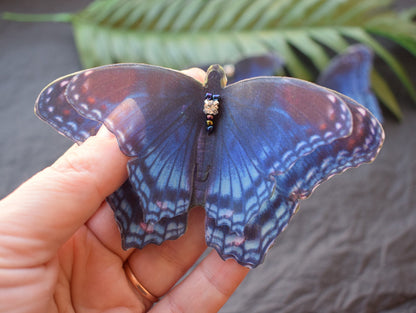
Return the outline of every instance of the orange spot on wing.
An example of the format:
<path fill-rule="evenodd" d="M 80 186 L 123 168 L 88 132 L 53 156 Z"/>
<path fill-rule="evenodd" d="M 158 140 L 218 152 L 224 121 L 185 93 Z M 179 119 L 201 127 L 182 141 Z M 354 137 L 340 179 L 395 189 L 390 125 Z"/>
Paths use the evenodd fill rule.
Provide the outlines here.
<path fill-rule="evenodd" d="M 94 97 L 88 96 L 87 99 L 86 99 L 89 104 L 94 104 L 96 101 Z"/>

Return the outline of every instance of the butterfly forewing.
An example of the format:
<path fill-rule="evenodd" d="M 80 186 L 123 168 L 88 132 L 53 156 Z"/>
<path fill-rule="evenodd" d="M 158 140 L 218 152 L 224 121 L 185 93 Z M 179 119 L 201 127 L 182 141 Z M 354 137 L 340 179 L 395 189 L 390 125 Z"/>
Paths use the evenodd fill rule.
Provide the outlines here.
<path fill-rule="evenodd" d="M 353 131 L 350 136 L 336 140 L 332 144 L 319 147 L 309 155 L 297 162 L 288 172 L 283 175 L 277 177 L 277 191 L 281 194 L 294 199 L 303 199 L 309 196 L 314 189 L 321 183 L 336 174 L 344 171 L 349 168 L 358 166 L 363 163 L 368 163 L 373 161 L 378 153 L 384 141 L 384 133 L 378 121 L 370 112 L 360 105 L 349 98 L 342 95 L 339 95 L 349 107 L 353 117 Z"/>
<path fill-rule="evenodd" d="M 85 141 L 90 136 L 96 134 L 101 124 L 97 122 L 83 117 L 73 108 L 67 100 L 65 93 L 68 84 L 73 77 L 77 75 L 76 73 L 56 80 L 44 88 L 36 101 L 35 108 L 35 113 L 43 120 L 47 122 L 63 135 L 78 143 Z"/>

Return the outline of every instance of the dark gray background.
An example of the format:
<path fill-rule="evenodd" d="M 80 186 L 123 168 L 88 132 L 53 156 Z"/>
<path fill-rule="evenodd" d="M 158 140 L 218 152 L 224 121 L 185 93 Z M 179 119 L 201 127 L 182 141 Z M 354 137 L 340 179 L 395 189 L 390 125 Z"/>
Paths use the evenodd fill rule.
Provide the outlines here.
<path fill-rule="evenodd" d="M 302 204 L 300 212 L 292 221 L 286 232 L 280 236 L 263 265 L 251 272 L 221 312 L 409 312 L 416 312 L 416 129 L 416 107 L 412 104 L 395 78 L 391 76 L 390 81 L 398 92 L 405 119 L 400 124 L 387 115 L 385 124 L 386 142 L 378 158 L 373 164 L 354 169 L 332 179 L 317 190 L 312 197 Z M 39 23 L 20 23 L 0 21 L 0 197 L 5 196 L 26 179 L 52 162 L 72 144 L 35 117 L 33 113 L 34 101 L 42 88 L 57 77 L 79 70 L 80 66 L 73 40 L 71 26 L 67 24 Z M 32 1 L 0 0 L 0 11 L 43 13 L 76 11 L 85 7 L 90 1 L 86 0 L 66 1 L 58 0 Z M 415 60 L 399 49 L 395 49 L 414 81 L 416 71 Z M 412 0 L 398 2 L 401 8 L 416 3 Z"/>

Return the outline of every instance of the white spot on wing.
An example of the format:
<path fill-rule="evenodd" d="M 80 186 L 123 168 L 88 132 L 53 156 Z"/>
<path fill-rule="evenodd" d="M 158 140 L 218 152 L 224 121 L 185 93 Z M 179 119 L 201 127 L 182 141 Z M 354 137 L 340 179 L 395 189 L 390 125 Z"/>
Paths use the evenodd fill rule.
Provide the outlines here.
<path fill-rule="evenodd" d="M 83 103 L 79 104 L 79 106 L 85 111 L 87 111 L 89 107 L 87 107 L 89 106 Z"/>
<path fill-rule="evenodd" d="M 357 107 L 357 109 L 360 113 L 361 115 L 365 116 L 367 112 L 366 111 L 366 110 L 360 107 Z"/>
<path fill-rule="evenodd" d="M 334 136 L 333 133 L 334 132 L 329 131 L 324 134 L 324 138 L 326 139 L 330 138 Z"/>
<path fill-rule="evenodd" d="M 84 131 L 80 131 L 79 134 L 84 138 L 90 137 L 89 136 L 90 134 L 88 132 Z"/>
<path fill-rule="evenodd" d="M 73 129 L 75 132 L 77 129 L 77 124 L 73 122 L 68 122 L 67 125 Z"/>
<path fill-rule="evenodd" d="M 102 118 L 102 114 L 100 110 L 96 109 L 93 109 L 92 111 L 91 109 L 91 113 L 95 115 L 98 119 L 101 119 Z"/>
<path fill-rule="evenodd" d="M 336 101 L 336 97 L 332 94 L 327 94 L 327 98 L 333 103 L 337 102 Z"/>

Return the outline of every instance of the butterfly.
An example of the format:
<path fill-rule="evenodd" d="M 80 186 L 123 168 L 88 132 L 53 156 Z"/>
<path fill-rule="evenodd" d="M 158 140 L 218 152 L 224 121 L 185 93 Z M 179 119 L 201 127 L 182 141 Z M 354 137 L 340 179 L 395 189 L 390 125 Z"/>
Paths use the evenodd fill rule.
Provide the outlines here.
<path fill-rule="evenodd" d="M 58 79 L 46 86 L 38 97 L 35 106 L 36 114 L 64 135 L 80 144 L 104 125 L 117 137 L 121 151 L 131 158 L 128 163 L 129 178 L 122 186 L 107 198 L 121 232 L 123 249 L 141 248 L 150 243 L 157 244 L 180 237 L 186 231 L 188 211 L 194 206 L 204 206 L 206 213 L 205 233 L 207 245 L 216 249 L 223 259 L 233 258 L 242 265 L 253 268 L 259 265 L 276 238 L 285 228 L 296 211 L 300 200 L 307 198 L 318 185 L 335 174 L 374 160 L 383 143 L 384 133 L 380 123 L 365 108 L 342 94 L 299 79 L 282 77 L 260 77 L 243 80 L 227 86 L 224 70 L 218 65 L 212 65 L 207 72 L 206 81 L 202 83 L 175 70 L 143 64 L 114 64 L 81 71 Z"/>
<path fill-rule="evenodd" d="M 373 62 L 373 53 L 371 49 L 364 45 L 360 44 L 356 44 L 351 46 L 343 53 L 333 58 L 327 68 L 319 75 L 317 82 L 318 84 L 337 91 L 352 98 L 364 106 L 381 122 L 383 122 L 383 118 L 377 99 L 371 90 L 370 75 Z"/>

